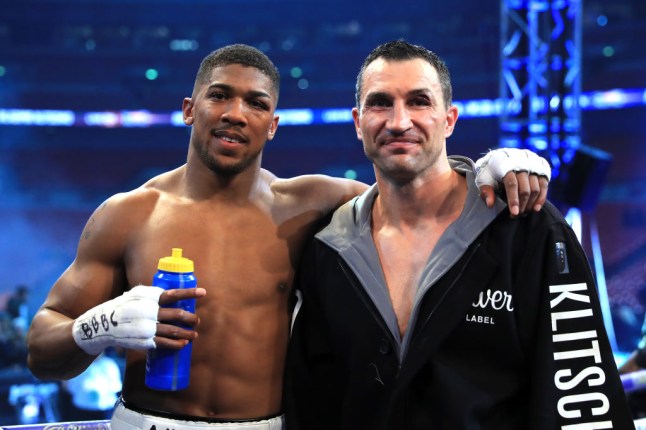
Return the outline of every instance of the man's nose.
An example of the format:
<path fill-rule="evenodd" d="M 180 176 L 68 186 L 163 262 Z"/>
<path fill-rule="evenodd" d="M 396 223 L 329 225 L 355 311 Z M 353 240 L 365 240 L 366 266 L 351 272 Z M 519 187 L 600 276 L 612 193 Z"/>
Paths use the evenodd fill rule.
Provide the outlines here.
<path fill-rule="evenodd" d="M 244 113 L 244 103 L 240 100 L 232 99 L 228 104 L 225 111 L 222 115 L 222 120 L 229 123 L 237 125 L 242 125 L 246 124 L 246 121 Z"/>
<path fill-rule="evenodd" d="M 412 127 L 412 123 L 410 113 L 405 103 L 401 102 L 395 102 L 393 106 L 389 120 L 387 126 L 390 131 L 396 133 L 400 132 L 404 132 Z"/>

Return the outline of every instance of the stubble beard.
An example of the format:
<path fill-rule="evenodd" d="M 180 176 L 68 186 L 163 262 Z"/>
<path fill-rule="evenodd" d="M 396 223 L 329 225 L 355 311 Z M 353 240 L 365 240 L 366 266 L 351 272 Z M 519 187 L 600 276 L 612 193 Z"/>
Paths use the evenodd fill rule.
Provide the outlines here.
<path fill-rule="evenodd" d="M 202 146 L 197 148 L 200 160 L 217 176 L 231 177 L 239 174 L 254 164 L 260 155 L 260 151 L 244 158 L 235 163 L 225 164 L 220 162 L 210 154 L 206 146 Z"/>
<path fill-rule="evenodd" d="M 364 146 L 364 152 L 369 160 L 373 163 L 377 174 L 389 182 L 402 186 L 424 175 L 424 172 L 432 168 L 437 162 L 441 155 L 441 150 L 432 149 L 430 153 L 424 153 L 417 155 L 406 154 L 406 160 L 401 161 L 388 158 L 381 157 L 378 150 L 367 150 Z"/>

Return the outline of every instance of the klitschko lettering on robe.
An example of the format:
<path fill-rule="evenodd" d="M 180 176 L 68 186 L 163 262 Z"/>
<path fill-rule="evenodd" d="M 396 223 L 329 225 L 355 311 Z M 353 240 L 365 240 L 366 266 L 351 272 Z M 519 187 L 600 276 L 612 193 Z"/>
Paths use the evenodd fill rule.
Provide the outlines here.
<path fill-rule="evenodd" d="M 594 387 L 602 386 L 606 380 L 606 376 L 602 368 L 595 365 L 602 361 L 599 346 L 597 330 L 576 331 L 577 321 L 594 316 L 586 282 L 576 284 L 550 285 L 549 290 L 551 295 L 556 295 L 550 300 L 551 316 L 552 340 L 555 346 L 554 359 L 557 364 L 554 380 L 556 387 L 564 393 L 558 402 L 557 409 L 562 418 L 574 420 L 572 424 L 563 426 L 562 430 L 582 430 L 613 429 L 613 423 L 604 416 L 610 411 L 610 401 L 604 393 L 596 391 Z M 590 422 L 581 422 L 581 418 L 584 414 Z M 575 374 L 574 369 L 578 369 Z"/>

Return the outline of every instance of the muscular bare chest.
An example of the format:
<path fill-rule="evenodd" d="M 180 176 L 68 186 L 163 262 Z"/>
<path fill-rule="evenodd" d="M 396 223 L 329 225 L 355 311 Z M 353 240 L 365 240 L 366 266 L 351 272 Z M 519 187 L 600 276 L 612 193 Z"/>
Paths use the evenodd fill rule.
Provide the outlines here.
<path fill-rule="evenodd" d="M 129 284 L 144 283 L 149 284 L 156 269 L 159 258 L 168 255 L 173 247 L 182 248 L 184 256 L 193 260 L 198 286 L 206 289 L 207 294 L 197 301 L 196 312 L 201 319 L 198 328 L 199 337 L 193 345 L 192 372 L 199 377 L 191 381 L 192 387 L 190 402 L 200 415 L 210 411 L 234 411 L 244 407 L 258 408 L 248 401 L 255 392 L 267 392 L 267 387 L 279 387 L 282 376 L 282 365 L 288 336 L 289 298 L 298 259 L 306 237 L 307 223 L 282 220 L 277 222 L 271 213 L 252 206 L 240 206 L 208 204 L 187 204 L 173 202 L 156 206 L 145 225 L 132 236 L 125 260 Z M 275 410 L 279 400 L 272 399 L 271 413 Z"/>
<path fill-rule="evenodd" d="M 196 277 L 200 286 L 207 289 L 212 297 L 225 293 L 228 299 L 243 300 L 262 300 L 263 295 L 276 293 L 291 286 L 293 275 L 304 238 L 299 229 L 275 223 L 269 215 L 253 208 L 209 207 L 175 205 L 157 210 L 152 213 L 147 224 L 135 234 L 126 257 L 129 283 L 149 282 L 156 269 L 159 258 L 169 255 L 172 247 L 182 248 L 184 256 L 194 261 Z"/>

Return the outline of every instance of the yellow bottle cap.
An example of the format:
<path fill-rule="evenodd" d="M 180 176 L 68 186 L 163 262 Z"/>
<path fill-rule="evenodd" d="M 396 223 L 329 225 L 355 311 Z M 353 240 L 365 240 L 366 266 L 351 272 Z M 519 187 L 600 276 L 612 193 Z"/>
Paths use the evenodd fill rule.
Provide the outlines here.
<path fill-rule="evenodd" d="M 159 260 L 158 269 L 169 272 L 178 273 L 186 273 L 194 271 L 194 265 L 193 261 L 182 256 L 182 248 L 172 248 L 172 256 L 163 257 Z"/>

